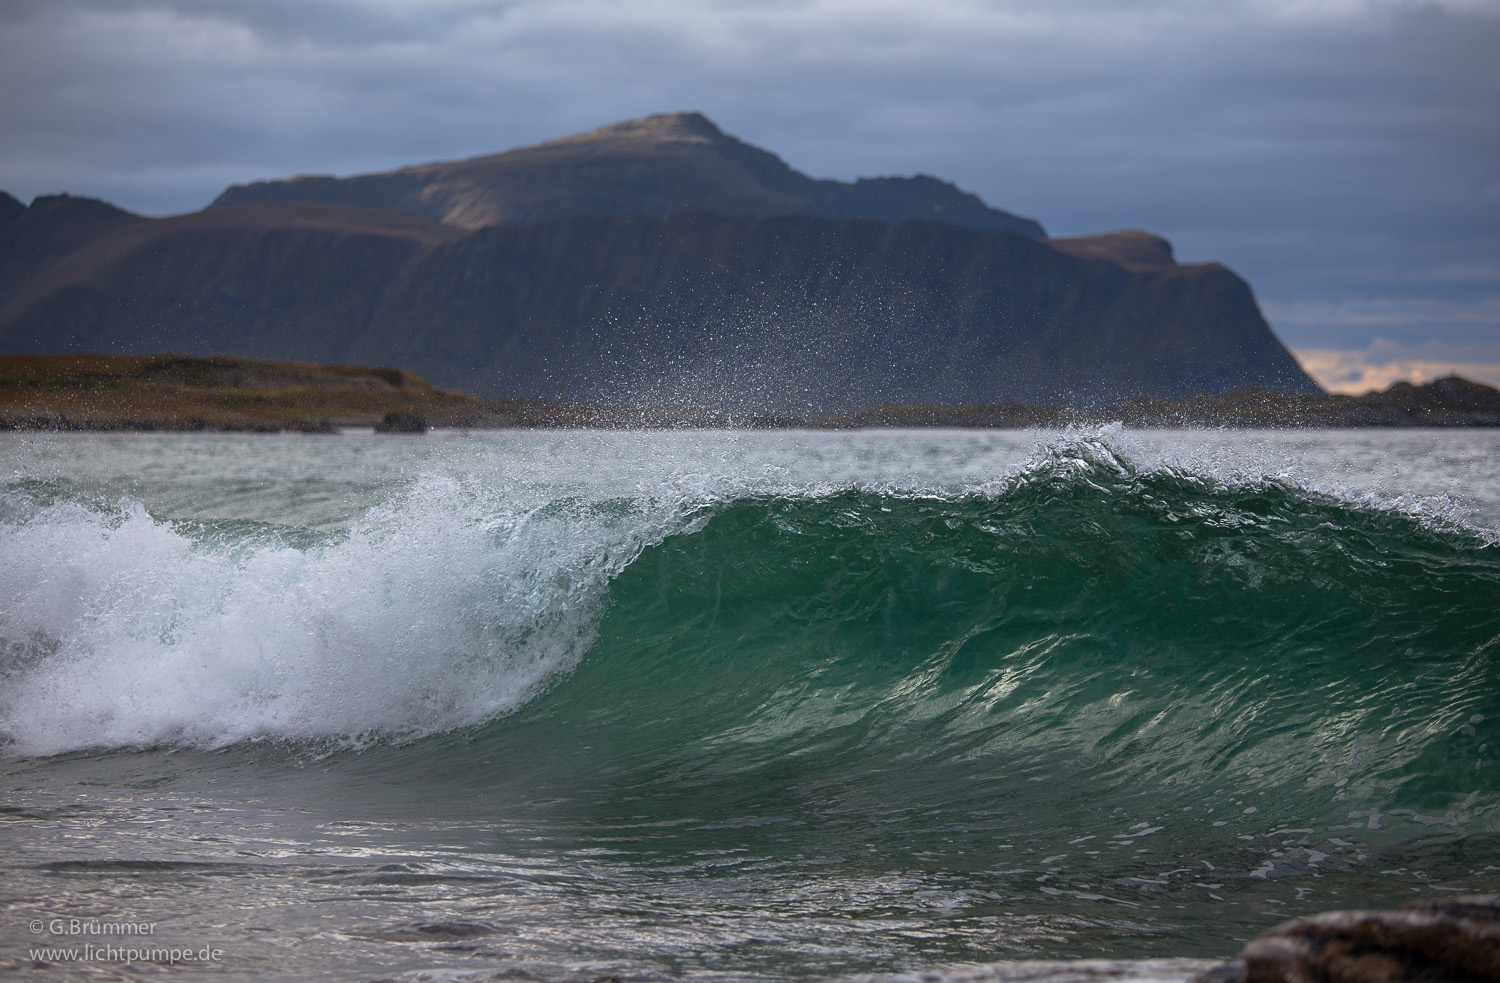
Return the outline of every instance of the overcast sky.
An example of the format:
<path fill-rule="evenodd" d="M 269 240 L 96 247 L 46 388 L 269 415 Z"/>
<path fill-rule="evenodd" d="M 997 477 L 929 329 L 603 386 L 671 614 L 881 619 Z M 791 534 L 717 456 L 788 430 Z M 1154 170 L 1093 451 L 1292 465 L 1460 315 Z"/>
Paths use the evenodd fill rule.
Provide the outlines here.
<path fill-rule="evenodd" d="M 654 112 L 694 109 L 815 176 L 846 178 L 927 172 L 953 181 L 999 207 L 1038 218 L 1056 236 L 1138 226 L 1170 236 L 1183 260 L 1221 259 L 1251 280 L 1274 327 L 1287 343 L 1349 384 L 1459 366 L 1500 383 L 1500 0 L 924 0 L 166 0 L 0 0 L 0 187 L 21 198 L 67 190 L 154 215 L 199 209 L 230 183 L 301 173 L 347 174 L 507 149 Z"/>

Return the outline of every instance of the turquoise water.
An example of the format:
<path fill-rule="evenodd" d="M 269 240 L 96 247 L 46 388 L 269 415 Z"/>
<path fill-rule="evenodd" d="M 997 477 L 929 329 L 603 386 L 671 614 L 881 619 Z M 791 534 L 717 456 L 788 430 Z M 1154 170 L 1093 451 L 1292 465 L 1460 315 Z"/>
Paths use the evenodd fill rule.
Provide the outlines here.
<path fill-rule="evenodd" d="M 46 927 L 56 918 L 154 922 L 159 943 L 223 952 L 203 973 L 222 979 L 818 979 L 945 971 L 999 961 L 1229 956 L 1251 935 L 1296 913 L 1495 888 L 1500 870 L 1500 784 L 1489 747 L 1500 686 L 1500 434 L 1425 432 L 1092 432 L 572 433 L 290 436 L 89 435 L 0 438 L 0 757 L 5 955 L 26 972 L 128 976 L 109 959 L 35 969 L 27 947 L 71 943 Z M 1161 967 L 1132 961 L 1121 971 L 1145 979 Z"/>

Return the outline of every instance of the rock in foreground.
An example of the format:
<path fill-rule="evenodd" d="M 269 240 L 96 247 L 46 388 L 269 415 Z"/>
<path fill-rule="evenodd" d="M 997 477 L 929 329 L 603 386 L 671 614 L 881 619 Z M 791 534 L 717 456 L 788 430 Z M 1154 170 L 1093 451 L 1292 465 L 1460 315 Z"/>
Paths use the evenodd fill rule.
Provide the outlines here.
<path fill-rule="evenodd" d="M 1198 974 L 1192 983 L 1486 983 L 1500 980 L 1500 896 L 1452 898 L 1408 904 L 1395 911 L 1354 911 L 1325 913 L 1289 922 L 1250 941 L 1236 961 Z"/>

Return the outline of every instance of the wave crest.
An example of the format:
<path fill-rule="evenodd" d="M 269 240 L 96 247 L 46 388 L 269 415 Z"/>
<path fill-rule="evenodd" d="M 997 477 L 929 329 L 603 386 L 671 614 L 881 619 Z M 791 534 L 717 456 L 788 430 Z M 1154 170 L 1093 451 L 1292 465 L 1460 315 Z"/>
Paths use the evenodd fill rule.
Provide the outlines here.
<path fill-rule="evenodd" d="M 347 534 L 292 544 L 282 530 L 258 524 L 173 523 L 152 518 L 138 502 L 103 503 L 50 488 L 12 490 L 0 528 L 0 640 L 3 644 L 0 725 L 11 753 L 50 754 L 80 749 L 166 745 L 213 747 L 262 738 L 327 739 L 359 743 L 376 736 L 412 737 L 482 722 L 521 706 L 549 677 L 572 667 L 593 639 L 601 588 L 650 541 L 666 533 L 667 515 L 637 508 L 594 508 L 567 502 L 516 514 L 490 496 L 448 479 L 432 478 L 373 512 Z"/>
<path fill-rule="evenodd" d="M 1445 522 L 1308 491 L 1286 476 L 1133 464 L 1107 433 L 1050 442 L 1013 475 L 964 489 L 832 486 L 811 488 L 695 477 L 624 500 L 564 499 L 522 512 L 475 484 L 429 475 L 339 536 L 246 523 L 172 523 L 153 518 L 138 503 L 97 501 L 58 485 L 14 484 L 0 506 L 1 727 L 12 755 L 163 745 L 210 747 L 274 738 L 360 745 L 487 726 L 481 740 L 505 744 L 519 761 L 539 734 L 609 735 L 612 763 L 668 785 L 772 773 L 797 760 L 826 783 L 880 772 L 887 789 L 963 798 L 976 780 L 1025 781 L 1065 769 L 1089 786 L 1145 795 L 1254 773 L 1252 785 L 1291 804 L 1312 795 L 1388 808 L 1395 802 L 1425 816 L 1488 809 L 1496 790 L 1484 763 L 1483 702 L 1497 687 L 1493 650 L 1500 633 L 1500 557 L 1487 540 Z"/>

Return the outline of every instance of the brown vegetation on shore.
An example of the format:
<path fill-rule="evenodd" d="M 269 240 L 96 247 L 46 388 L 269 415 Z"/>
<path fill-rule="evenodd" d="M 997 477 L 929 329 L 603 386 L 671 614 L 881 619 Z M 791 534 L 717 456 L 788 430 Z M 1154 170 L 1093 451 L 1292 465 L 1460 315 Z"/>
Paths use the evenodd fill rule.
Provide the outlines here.
<path fill-rule="evenodd" d="M 846 429 L 887 427 L 1022 428 L 1067 426 L 1116 421 L 1132 426 L 1287 427 L 1500 426 L 1500 391 L 1453 376 L 1420 386 L 1405 383 L 1359 397 L 1339 395 L 1293 396 L 1245 390 L 1217 397 L 1201 396 L 1178 402 L 1142 398 L 1099 413 L 1017 403 L 961 407 L 939 406 L 876 407 L 831 417 L 750 414 L 701 409 L 600 406 L 540 400 L 486 399 L 433 387 L 417 375 L 397 369 L 281 362 L 228 357 L 65 355 L 0 355 L 0 429 L 83 431 L 187 431 L 330 432 L 342 427 L 371 427 L 384 432 L 413 432 L 428 428 L 531 428 L 554 427 L 641 428 L 793 428 Z"/>
<path fill-rule="evenodd" d="M 433 388 L 414 374 L 392 369 L 286 363 L 223 357 L 66 355 L 0 355 L 0 426 L 7 429 L 329 431 L 341 426 L 373 426 L 391 412 L 416 412 L 433 421 L 456 423 L 480 414 L 481 400 Z"/>
<path fill-rule="evenodd" d="M 486 399 L 433 387 L 417 375 L 399 369 L 283 362 L 221 356 L 193 358 L 178 355 L 120 356 L 89 354 L 34 355 L 0 355 L 0 430 L 332 432 L 342 427 L 372 427 L 382 432 L 405 433 L 433 427 L 466 428 L 594 427 L 608 428 L 797 426 L 805 420 L 697 410 L 591 406 L 544 400 Z"/>

